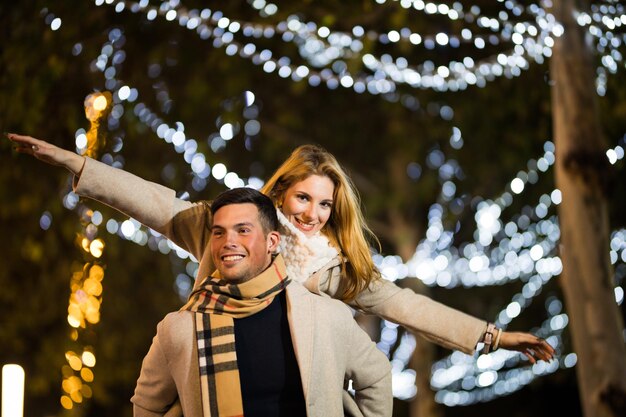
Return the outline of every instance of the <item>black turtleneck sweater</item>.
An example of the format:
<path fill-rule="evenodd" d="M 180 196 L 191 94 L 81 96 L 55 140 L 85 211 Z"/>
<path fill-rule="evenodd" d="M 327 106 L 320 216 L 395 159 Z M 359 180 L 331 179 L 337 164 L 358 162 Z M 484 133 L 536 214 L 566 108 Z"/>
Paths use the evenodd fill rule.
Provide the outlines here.
<path fill-rule="evenodd" d="M 237 361 L 239 370 L 244 413 L 245 417 L 267 417 L 306 416 L 306 409 L 300 373 L 293 348 L 287 315 L 287 306 L 285 290 L 274 298 L 270 305 L 261 311 L 246 318 L 234 320 Z"/>

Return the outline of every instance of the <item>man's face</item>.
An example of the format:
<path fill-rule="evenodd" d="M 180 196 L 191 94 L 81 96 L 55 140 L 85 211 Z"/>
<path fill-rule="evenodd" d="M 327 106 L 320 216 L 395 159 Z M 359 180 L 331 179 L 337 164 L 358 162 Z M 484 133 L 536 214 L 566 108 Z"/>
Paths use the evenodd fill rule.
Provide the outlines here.
<path fill-rule="evenodd" d="M 258 275 L 270 265 L 272 252 L 276 249 L 280 238 L 279 232 L 273 231 L 265 235 L 260 221 L 257 207 L 251 203 L 224 205 L 213 216 L 213 224 L 211 228 L 211 237 L 210 241 L 212 258 L 215 266 L 224 279 L 232 283 L 242 283 Z"/>

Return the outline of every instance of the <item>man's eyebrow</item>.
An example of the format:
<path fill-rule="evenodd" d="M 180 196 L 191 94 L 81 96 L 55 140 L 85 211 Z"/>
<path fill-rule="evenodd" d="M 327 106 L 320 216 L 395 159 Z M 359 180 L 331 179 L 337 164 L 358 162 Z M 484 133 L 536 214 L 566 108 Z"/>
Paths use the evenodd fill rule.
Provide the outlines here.
<path fill-rule="evenodd" d="M 250 227 L 254 227 L 254 224 L 251 222 L 241 222 L 234 225 L 233 228 L 237 228 L 245 226 Z M 212 225 L 210 229 L 211 231 L 218 230 L 225 230 L 226 228 L 220 225 Z"/>
<path fill-rule="evenodd" d="M 254 227 L 254 224 L 251 222 L 240 222 L 242 223 L 237 223 L 235 226 L 236 228 L 245 226 L 250 227 Z"/>

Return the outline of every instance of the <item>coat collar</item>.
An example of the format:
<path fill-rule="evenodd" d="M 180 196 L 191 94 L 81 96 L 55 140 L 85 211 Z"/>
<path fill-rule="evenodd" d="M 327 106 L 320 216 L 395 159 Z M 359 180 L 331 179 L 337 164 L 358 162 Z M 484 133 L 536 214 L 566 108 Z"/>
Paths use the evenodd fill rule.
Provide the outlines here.
<path fill-rule="evenodd" d="M 315 329 L 314 310 L 315 306 L 311 297 L 315 297 L 309 291 L 297 282 L 293 282 L 285 289 L 287 298 L 287 312 L 290 331 L 296 357 L 300 372 L 305 400 L 307 399 L 310 385 L 311 370 L 313 357 L 313 351 L 314 333 Z"/>

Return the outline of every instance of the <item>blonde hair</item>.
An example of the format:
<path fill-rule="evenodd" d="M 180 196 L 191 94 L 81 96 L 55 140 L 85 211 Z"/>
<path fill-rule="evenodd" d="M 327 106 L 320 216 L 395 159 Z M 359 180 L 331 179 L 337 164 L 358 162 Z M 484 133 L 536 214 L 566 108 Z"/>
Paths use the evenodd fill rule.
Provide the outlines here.
<path fill-rule="evenodd" d="M 283 164 L 279 167 L 263 187 L 261 191 L 270 197 L 277 207 L 281 205 L 286 191 L 294 184 L 304 180 L 312 175 L 326 176 L 334 183 L 334 190 L 332 211 L 329 219 L 322 231 L 328 238 L 332 245 L 339 249 L 343 256 L 341 261 L 343 293 L 341 295 L 342 301 L 351 301 L 373 281 L 378 279 L 380 275 L 374 265 L 369 248 L 367 236 L 380 247 L 379 241 L 366 224 L 360 206 L 360 199 L 355 187 L 334 156 L 321 147 L 313 145 L 305 145 L 297 147 Z"/>

